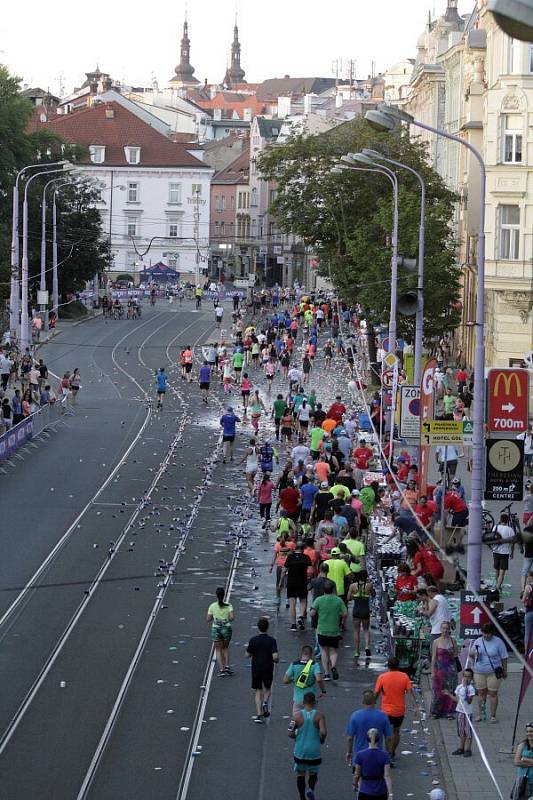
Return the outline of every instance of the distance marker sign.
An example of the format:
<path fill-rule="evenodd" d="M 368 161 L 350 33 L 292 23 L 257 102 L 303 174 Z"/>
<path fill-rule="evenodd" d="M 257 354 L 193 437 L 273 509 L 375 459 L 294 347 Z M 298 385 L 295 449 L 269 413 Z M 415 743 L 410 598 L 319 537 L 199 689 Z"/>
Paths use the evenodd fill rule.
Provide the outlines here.
<path fill-rule="evenodd" d="M 485 500 L 501 500 L 514 501 L 523 499 L 524 455 L 524 440 L 491 439 L 486 441 L 486 467 Z"/>

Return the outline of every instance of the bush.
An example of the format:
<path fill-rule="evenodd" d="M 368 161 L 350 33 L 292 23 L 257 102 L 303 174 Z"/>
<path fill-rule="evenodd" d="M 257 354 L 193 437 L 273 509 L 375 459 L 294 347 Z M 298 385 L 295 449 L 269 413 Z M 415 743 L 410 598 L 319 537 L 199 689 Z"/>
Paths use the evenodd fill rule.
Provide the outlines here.
<path fill-rule="evenodd" d="M 88 312 L 86 306 L 82 302 L 78 301 L 74 301 L 65 305 L 60 308 L 60 319 L 80 319 L 87 316 Z"/>

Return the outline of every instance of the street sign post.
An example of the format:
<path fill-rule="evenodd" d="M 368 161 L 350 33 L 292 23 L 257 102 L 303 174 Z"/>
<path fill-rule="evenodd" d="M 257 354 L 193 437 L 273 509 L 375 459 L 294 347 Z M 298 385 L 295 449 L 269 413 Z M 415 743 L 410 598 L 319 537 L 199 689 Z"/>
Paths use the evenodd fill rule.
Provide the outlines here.
<path fill-rule="evenodd" d="M 493 439 L 486 441 L 486 465 L 485 500 L 502 500 L 515 501 L 523 499 L 524 468 L 524 440 Z"/>
<path fill-rule="evenodd" d="M 414 438 L 418 439 L 420 435 L 420 387 L 403 384 L 400 387 L 400 438 Z"/>
<path fill-rule="evenodd" d="M 481 635 L 481 626 L 491 620 L 480 602 L 487 603 L 487 594 L 483 592 L 478 592 L 479 601 L 471 591 L 461 591 L 460 616 L 460 636 L 464 639 L 475 639 Z"/>
<path fill-rule="evenodd" d="M 425 444 L 430 446 L 441 445 L 463 444 L 463 421 L 435 420 L 427 420 L 422 422 L 421 427 L 421 438 Z"/>
<path fill-rule="evenodd" d="M 394 381 L 394 369 L 388 369 L 383 372 L 381 380 L 384 387 L 388 388 L 392 388 Z"/>
<path fill-rule="evenodd" d="M 529 379 L 528 371 L 519 368 L 511 369 L 490 369 L 488 375 L 488 403 L 487 426 L 490 431 L 506 433 L 510 431 L 518 433 L 527 431 L 528 421 Z"/>
<path fill-rule="evenodd" d="M 434 408 L 434 375 L 437 364 L 436 359 L 432 358 L 427 362 L 423 372 L 421 381 L 420 404 L 420 417 L 421 423 L 433 418 Z M 430 449 L 421 436 L 419 452 L 419 478 L 420 494 L 426 494 L 429 470 Z"/>

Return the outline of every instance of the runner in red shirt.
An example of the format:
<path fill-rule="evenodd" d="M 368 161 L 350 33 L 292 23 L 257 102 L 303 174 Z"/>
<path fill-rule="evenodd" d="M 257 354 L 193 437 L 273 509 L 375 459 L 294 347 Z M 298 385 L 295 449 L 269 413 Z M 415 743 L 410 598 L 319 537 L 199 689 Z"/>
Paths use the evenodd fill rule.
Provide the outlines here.
<path fill-rule="evenodd" d="M 301 498 L 299 490 L 294 486 L 288 486 L 280 492 L 279 497 L 281 508 L 286 511 L 289 518 L 296 522 L 298 519 L 300 512 Z"/>
<path fill-rule="evenodd" d="M 332 405 L 327 413 L 327 417 L 333 419 L 338 422 L 342 422 L 342 418 L 346 411 L 346 407 L 341 401 L 341 396 L 337 395 L 335 401 Z"/>

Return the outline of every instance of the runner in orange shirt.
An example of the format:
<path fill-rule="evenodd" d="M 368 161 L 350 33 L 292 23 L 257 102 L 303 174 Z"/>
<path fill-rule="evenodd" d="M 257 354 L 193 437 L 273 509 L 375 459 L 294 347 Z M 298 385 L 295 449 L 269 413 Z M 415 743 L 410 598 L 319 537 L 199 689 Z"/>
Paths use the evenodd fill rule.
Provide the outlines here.
<path fill-rule="evenodd" d="M 410 693 L 412 699 L 415 716 L 420 713 L 417 705 L 412 683 L 407 674 L 399 670 L 399 662 L 397 658 L 392 657 L 387 661 L 388 671 L 378 676 L 374 690 L 377 698 L 382 694 L 381 710 L 386 713 L 393 728 L 393 734 L 391 746 L 391 759 L 394 759 L 400 739 L 400 731 L 405 715 L 405 694 Z"/>

